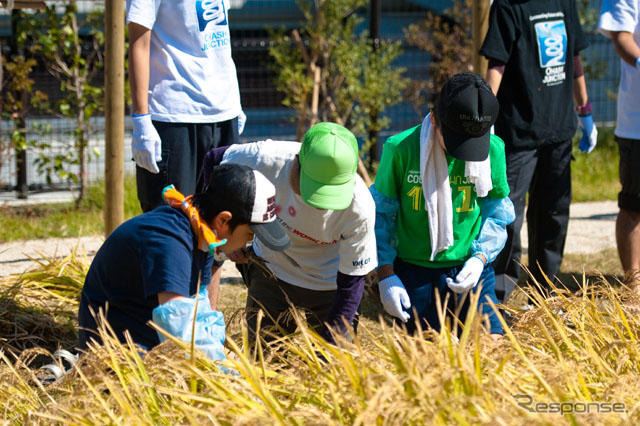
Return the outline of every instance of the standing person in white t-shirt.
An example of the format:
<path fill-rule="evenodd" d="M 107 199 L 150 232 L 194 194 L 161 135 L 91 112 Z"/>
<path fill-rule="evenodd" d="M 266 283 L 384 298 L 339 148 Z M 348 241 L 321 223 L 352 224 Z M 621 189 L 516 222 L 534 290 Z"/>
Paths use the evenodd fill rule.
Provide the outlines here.
<path fill-rule="evenodd" d="M 618 250 L 625 276 L 624 283 L 636 293 L 640 294 L 640 171 L 640 109 L 640 0 L 603 0 L 599 24 L 599 30 L 612 39 L 615 49 L 621 60 L 621 74 L 617 104 L 617 123 L 615 133 L 615 139 L 619 145 L 620 159 L 620 177 L 622 188 L 618 198 L 619 212 L 616 223 L 616 235 Z"/>
<path fill-rule="evenodd" d="M 247 320 L 252 341 L 255 336 L 257 311 L 262 308 L 267 312 L 261 323 L 261 329 L 280 335 L 292 333 L 297 328 L 289 313 L 290 304 L 307 311 L 307 322 L 328 341 L 334 341 L 326 325 L 344 335 L 348 332 L 345 323 L 352 324 L 362 297 L 366 274 L 377 267 L 375 232 L 375 204 L 364 182 L 356 173 L 358 158 L 358 147 L 354 135 L 347 129 L 334 123 L 318 123 L 309 129 L 301 142 L 265 141 L 213 149 L 206 157 L 203 168 L 205 176 L 218 163 L 243 164 L 261 172 L 276 186 L 275 209 L 278 220 L 291 241 L 291 246 L 280 252 L 268 248 L 260 238 L 254 239 L 253 248 L 256 254 L 264 259 L 272 275 L 240 255 L 234 257 L 248 287 Z"/>
<path fill-rule="evenodd" d="M 212 148 L 237 143 L 244 123 L 235 66 L 232 59 L 226 0 L 127 0 L 126 17 L 130 37 L 129 67 L 133 114 L 132 153 L 136 166 L 138 196 L 143 212 L 163 204 L 161 193 L 165 186 L 172 184 L 183 194 L 190 195 L 202 189 L 201 168 L 204 155 Z"/>

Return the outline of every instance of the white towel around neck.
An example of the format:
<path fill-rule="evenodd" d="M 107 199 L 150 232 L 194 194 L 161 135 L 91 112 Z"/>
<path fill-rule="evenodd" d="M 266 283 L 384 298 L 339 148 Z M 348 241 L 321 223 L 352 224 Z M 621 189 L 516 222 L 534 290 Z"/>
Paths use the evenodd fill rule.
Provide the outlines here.
<path fill-rule="evenodd" d="M 431 249 L 430 261 L 434 260 L 436 254 L 452 246 L 454 241 L 453 232 L 453 220 L 451 187 L 449 181 L 448 166 L 444 150 L 435 139 L 435 135 L 432 131 L 430 113 L 423 120 L 420 136 L 420 174 L 422 178 L 422 184 L 425 201 L 425 209 L 428 213 Z M 465 176 L 475 185 L 477 197 L 485 197 L 492 188 L 490 161 L 488 156 L 485 161 L 475 162 L 465 161 Z"/>

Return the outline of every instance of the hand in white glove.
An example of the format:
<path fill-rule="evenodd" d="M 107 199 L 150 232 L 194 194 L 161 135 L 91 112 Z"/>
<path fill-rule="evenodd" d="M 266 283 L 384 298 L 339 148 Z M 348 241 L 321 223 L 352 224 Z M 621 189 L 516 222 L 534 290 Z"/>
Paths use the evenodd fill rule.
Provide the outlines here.
<path fill-rule="evenodd" d="M 393 316 L 398 318 L 406 323 L 410 316 L 408 313 L 403 310 L 411 307 L 410 299 L 402 282 L 397 275 L 393 274 L 379 281 L 380 298 L 386 312 Z"/>
<path fill-rule="evenodd" d="M 133 158 L 138 166 L 145 169 L 154 174 L 159 173 L 159 169 L 156 163 L 161 161 L 161 140 L 155 128 L 152 123 L 150 114 L 136 115 L 132 116 L 133 127 L 132 138 L 132 152 Z"/>
<path fill-rule="evenodd" d="M 472 255 L 465 263 L 463 267 L 454 280 L 451 278 L 447 278 L 446 281 L 449 288 L 456 293 L 463 293 L 474 287 L 477 283 L 484 269 L 484 262 L 478 257 Z"/>
<path fill-rule="evenodd" d="M 237 117 L 238 127 L 238 134 L 240 135 L 243 133 L 247 117 L 243 111 L 241 111 L 239 116 Z"/>
<path fill-rule="evenodd" d="M 579 149 L 584 153 L 590 153 L 595 147 L 597 143 L 597 137 L 598 133 L 592 117 L 592 113 L 585 115 L 578 115 L 579 120 L 579 124 L 582 131 L 582 137 L 579 143 Z"/>

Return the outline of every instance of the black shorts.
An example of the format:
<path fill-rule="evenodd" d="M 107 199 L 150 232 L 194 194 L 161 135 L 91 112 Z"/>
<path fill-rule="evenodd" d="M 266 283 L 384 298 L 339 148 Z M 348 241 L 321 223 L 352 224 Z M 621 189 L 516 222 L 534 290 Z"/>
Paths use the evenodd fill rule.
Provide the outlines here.
<path fill-rule="evenodd" d="M 618 198 L 618 206 L 623 209 L 640 212 L 640 139 L 628 139 L 615 136 L 615 140 L 618 144 L 620 157 L 620 163 L 619 174 L 622 188 Z"/>

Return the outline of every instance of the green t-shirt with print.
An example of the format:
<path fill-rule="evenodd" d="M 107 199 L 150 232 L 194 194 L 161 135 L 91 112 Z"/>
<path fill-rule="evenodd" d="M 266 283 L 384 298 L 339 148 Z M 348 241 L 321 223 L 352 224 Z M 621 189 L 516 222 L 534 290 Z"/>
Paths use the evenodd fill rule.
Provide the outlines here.
<path fill-rule="evenodd" d="M 471 255 L 470 250 L 471 244 L 479 233 L 482 220 L 474 186 L 464 174 L 466 163 L 447 154 L 447 158 L 452 197 L 453 225 L 454 242 L 451 247 L 436 254 L 434 261 L 430 261 L 431 248 L 428 221 L 420 174 L 420 138 L 421 124 L 389 138 L 384 145 L 381 161 L 375 181 L 375 188 L 384 195 L 399 200 L 399 208 L 396 219 L 395 240 L 398 256 L 404 261 L 425 267 L 440 268 L 449 267 L 461 264 Z M 492 187 L 488 197 L 499 199 L 508 196 L 509 189 L 506 177 L 506 167 L 504 143 L 499 137 L 491 134 L 490 145 L 490 155 Z"/>

